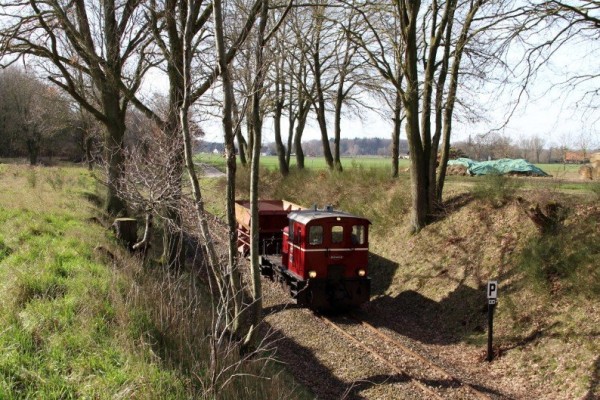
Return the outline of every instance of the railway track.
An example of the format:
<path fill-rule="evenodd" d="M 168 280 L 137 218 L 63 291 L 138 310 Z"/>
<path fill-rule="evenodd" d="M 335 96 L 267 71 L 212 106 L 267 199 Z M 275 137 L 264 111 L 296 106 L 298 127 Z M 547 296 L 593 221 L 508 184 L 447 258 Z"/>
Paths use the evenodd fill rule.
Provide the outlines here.
<path fill-rule="evenodd" d="M 402 376 L 424 394 L 424 398 L 447 399 L 469 399 L 492 400 L 488 395 L 478 390 L 471 385 L 458 379 L 425 357 L 417 353 L 394 338 L 368 323 L 353 317 L 347 317 L 341 318 L 337 321 L 319 314 L 315 314 L 321 321 L 335 330 L 356 347 L 363 350 L 379 363 L 392 372 L 390 376 Z"/>

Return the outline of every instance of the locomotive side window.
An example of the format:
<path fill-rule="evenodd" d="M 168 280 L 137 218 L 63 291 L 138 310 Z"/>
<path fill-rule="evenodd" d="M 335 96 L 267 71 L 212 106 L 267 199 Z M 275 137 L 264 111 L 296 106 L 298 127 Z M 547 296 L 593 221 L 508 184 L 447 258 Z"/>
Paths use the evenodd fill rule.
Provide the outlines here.
<path fill-rule="evenodd" d="M 365 229 L 363 225 L 354 225 L 352 228 L 352 243 L 354 244 L 363 245 L 365 242 Z"/>
<path fill-rule="evenodd" d="M 332 236 L 331 237 L 332 243 L 342 243 L 343 241 L 343 226 L 333 226 L 331 232 Z"/>
<path fill-rule="evenodd" d="M 323 227 L 318 225 L 314 226 L 311 226 L 309 230 L 309 244 L 312 245 L 318 245 L 322 244 L 323 240 Z"/>
<path fill-rule="evenodd" d="M 289 223 L 288 233 L 289 237 L 288 241 L 291 242 L 295 241 L 294 240 L 294 237 L 293 222 L 291 219 Z"/>

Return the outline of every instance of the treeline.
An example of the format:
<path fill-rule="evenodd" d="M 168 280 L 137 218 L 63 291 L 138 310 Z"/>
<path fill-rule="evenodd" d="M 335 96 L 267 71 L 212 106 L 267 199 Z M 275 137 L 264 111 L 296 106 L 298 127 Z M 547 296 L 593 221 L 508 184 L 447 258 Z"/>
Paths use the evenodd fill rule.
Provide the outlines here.
<path fill-rule="evenodd" d="M 363 156 L 368 155 L 385 156 L 389 157 L 392 153 L 392 149 L 393 143 L 391 139 L 375 138 L 356 138 L 350 139 L 342 138 L 339 143 L 339 151 L 341 156 Z M 312 157 L 323 157 L 323 148 L 321 140 L 309 140 L 302 143 L 303 150 L 306 155 Z M 399 154 L 407 154 L 408 150 L 408 142 L 405 140 L 399 140 Z M 273 155 L 277 154 L 276 143 L 269 143 L 266 147 L 268 153 Z M 331 145 L 333 146 L 333 140 L 330 140 Z"/>
<path fill-rule="evenodd" d="M 56 88 L 17 68 L 11 68 L 0 71 L 0 157 L 27 157 L 31 164 L 36 164 L 40 156 L 68 158 L 74 160 L 80 160 L 84 158 L 86 141 L 85 128 L 85 122 L 72 107 L 70 99 L 61 91 Z"/>
<path fill-rule="evenodd" d="M 392 139 L 374 138 L 356 138 L 352 139 L 340 139 L 340 154 L 343 156 L 365 156 L 369 155 L 376 156 L 390 156 L 392 145 Z M 323 156 L 323 150 L 321 140 L 309 140 L 302 143 L 303 150 L 307 157 L 318 157 Z M 210 153 L 216 152 L 223 153 L 225 149 L 224 143 L 199 141 L 195 148 L 195 152 Z M 277 155 L 276 143 L 272 142 L 262 146 L 262 153 L 269 155 Z M 408 144 L 406 140 L 400 140 L 399 153 L 405 156 L 408 152 Z M 333 146 L 333 140 L 329 141 Z M 236 147 L 236 152 L 239 151 Z M 291 151 L 294 152 L 294 147 Z"/>

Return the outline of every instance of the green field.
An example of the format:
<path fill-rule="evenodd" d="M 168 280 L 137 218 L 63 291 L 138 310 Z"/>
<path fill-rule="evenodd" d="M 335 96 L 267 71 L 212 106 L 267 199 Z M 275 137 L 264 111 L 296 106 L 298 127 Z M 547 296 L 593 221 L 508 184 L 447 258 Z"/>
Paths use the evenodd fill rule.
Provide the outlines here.
<path fill-rule="evenodd" d="M 346 169 L 358 166 L 369 168 L 386 168 L 391 169 L 391 157 L 363 156 L 361 157 L 342 157 L 342 166 Z M 554 177 L 559 178 L 577 178 L 580 164 L 535 164 L 535 165 Z M 195 158 L 197 162 L 201 162 L 210 164 L 222 169 L 225 169 L 225 160 L 222 155 L 206 154 L 198 154 Z M 328 169 L 324 157 L 305 157 L 305 167 L 309 169 L 321 170 Z M 278 161 L 277 156 L 261 156 L 261 163 L 265 168 L 272 169 L 278 168 Z M 399 163 L 401 170 L 409 167 L 410 161 L 406 159 L 401 159 Z M 292 156 L 291 163 L 292 168 L 296 166 L 296 160 Z"/>
<path fill-rule="evenodd" d="M 387 157 L 363 156 L 365 157 L 342 157 L 342 164 L 343 168 L 351 168 L 357 166 L 369 168 L 386 168 L 391 170 L 391 159 Z M 195 157 L 196 161 L 211 164 L 221 169 L 225 169 L 225 160 L 221 155 L 205 154 L 200 154 Z M 323 170 L 327 169 L 327 165 L 323 157 L 305 157 L 305 167 L 308 169 Z M 278 168 L 278 161 L 277 156 L 260 156 L 261 163 L 265 168 L 272 169 Z M 400 160 L 400 169 L 409 167 L 409 160 Z M 296 159 L 292 156 L 291 163 L 293 169 L 296 165 Z"/>

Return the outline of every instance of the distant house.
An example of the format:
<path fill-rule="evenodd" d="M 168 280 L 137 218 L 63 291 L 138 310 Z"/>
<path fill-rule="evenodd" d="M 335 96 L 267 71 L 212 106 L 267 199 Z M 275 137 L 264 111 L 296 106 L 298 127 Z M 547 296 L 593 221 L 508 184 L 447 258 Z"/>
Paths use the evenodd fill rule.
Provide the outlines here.
<path fill-rule="evenodd" d="M 581 164 L 589 162 L 589 159 L 586 153 L 581 151 L 577 152 L 571 151 L 566 151 L 564 157 L 564 163 L 574 163 Z"/>

